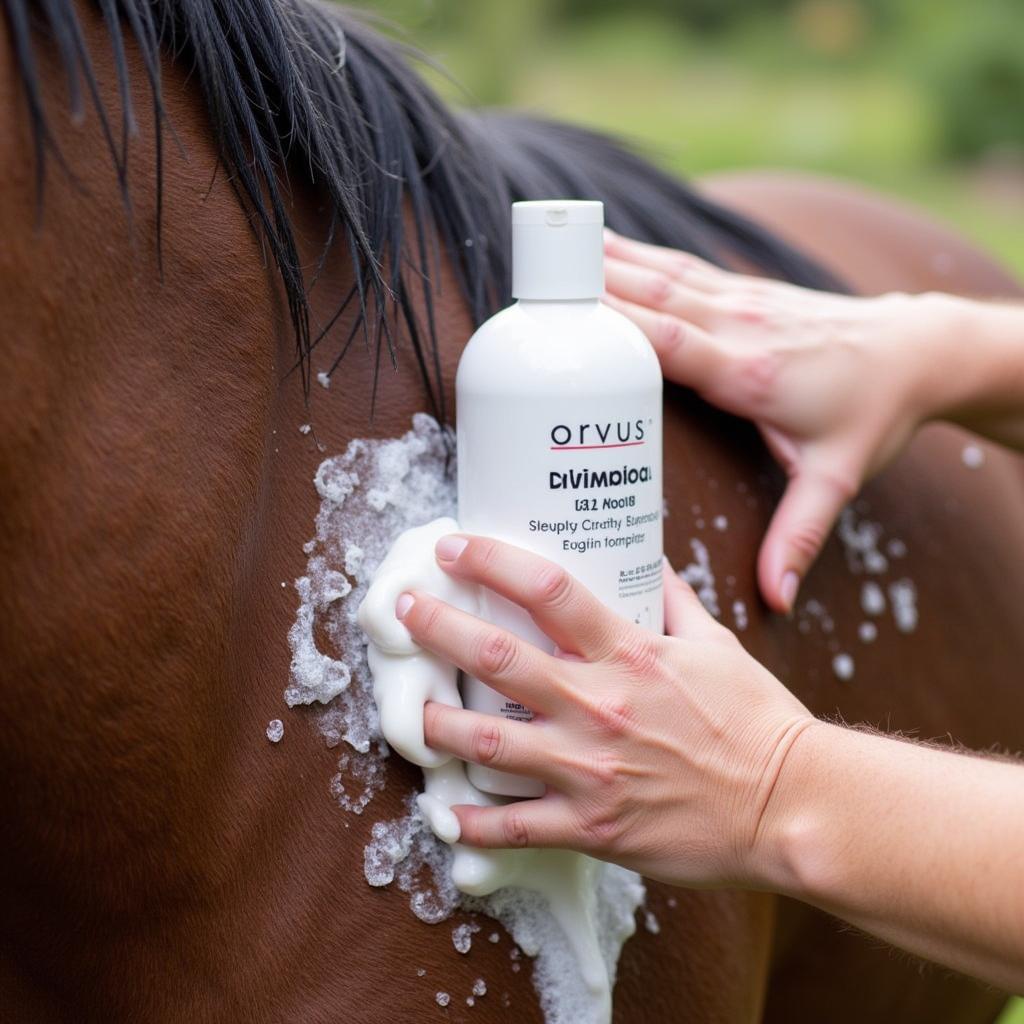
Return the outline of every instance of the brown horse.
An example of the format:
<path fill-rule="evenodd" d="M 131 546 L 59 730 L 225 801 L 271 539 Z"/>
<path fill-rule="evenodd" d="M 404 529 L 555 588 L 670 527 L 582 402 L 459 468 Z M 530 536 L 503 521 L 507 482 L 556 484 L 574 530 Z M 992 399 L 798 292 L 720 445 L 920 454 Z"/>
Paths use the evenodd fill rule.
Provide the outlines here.
<path fill-rule="evenodd" d="M 284 222 L 259 223 L 242 168 L 259 147 L 227 154 L 210 77 L 195 18 L 166 39 L 158 65 L 138 41 L 161 27 L 149 22 L 122 41 L 138 133 L 126 148 L 115 124 L 107 147 L 95 106 L 67 117 L 66 56 L 80 44 L 17 0 L 6 0 L 0 40 L 0 343 L 5 369 L 0 397 L 0 682 L 4 699 L 0 946 L 0 1008 L 6 1021 L 185 1021 L 348 1022 L 541 1020 L 527 970 L 515 972 L 508 937 L 456 954 L 448 926 L 417 922 L 400 893 L 365 885 L 361 861 L 372 820 L 398 815 L 417 773 L 392 758 L 384 791 L 360 819 L 341 813 L 329 790 L 337 759 L 303 713 L 283 710 L 295 595 L 280 584 L 300 575 L 318 499 L 310 481 L 321 459 L 357 437 L 396 437 L 420 408 L 451 408 L 453 369 L 474 321 L 501 293 L 483 297 L 446 239 L 427 288 L 401 290 L 408 308 L 390 320 L 397 370 L 373 341 L 353 343 L 327 391 L 289 375 L 305 316 L 288 269 L 319 273 L 308 311 L 312 324 L 327 324 L 364 270 L 372 276 L 363 238 L 320 261 L 325 223 L 345 222 L 315 160 L 280 195 L 297 258 L 289 264 Z M 975 471 L 961 463 L 962 435 L 930 427 L 895 467 L 868 488 L 859 515 L 885 525 L 890 567 L 878 580 L 913 579 L 918 623 L 905 633 L 888 624 L 871 645 L 858 639 L 862 580 L 849 566 L 862 534 L 832 541 L 807 583 L 798 615 L 787 621 L 764 612 L 754 592 L 754 556 L 782 482 L 752 430 L 672 388 L 666 398 L 666 551 L 679 568 L 693 559 L 692 538 L 707 544 L 724 621 L 745 629 L 741 638 L 817 712 L 979 747 L 1024 748 L 1024 639 L 1018 627 L 1024 583 L 1024 490 L 1020 462 L 992 451 Z M 812 910 L 763 894 L 649 890 L 660 934 L 641 929 L 622 952 L 615 1021 L 992 1021 L 1004 997 L 967 979 L 922 967 Z M 724 208 L 744 211 L 861 291 L 942 289 L 984 295 L 1017 294 L 1012 279 L 962 241 L 907 209 L 829 182 L 749 175 L 706 183 L 723 208 L 695 199 L 690 220 L 750 244 L 711 245 L 723 259 L 799 278 L 809 265 Z M 114 3 L 76 8 L 101 108 L 122 103 Z M 415 232 L 423 202 L 457 201 L 433 165 L 377 212 Z M 497 122 L 495 145 L 517 146 L 503 174 L 542 159 L 516 122 Z M 268 10 L 302 16 L 307 5 L 252 2 L 233 30 L 239 48 Z M 358 94 L 369 131 L 393 82 L 384 76 Z M 162 155 L 162 237 L 157 238 L 157 115 L 174 129 Z M 359 45 L 364 73 L 376 43 L 349 20 L 319 12 Z M 41 215 L 35 173 L 41 109 L 50 168 Z M 333 367 L 326 343 L 303 350 L 306 377 Z M 483 144 L 485 128 L 452 122 L 450 146 Z M 439 375 L 431 368 L 430 347 L 409 330 L 434 317 Z M 349 302 L 334 327 L 343 341 L 358 327 L 360 302 Z M 830 668 L 837 651 L 855 654 L 855 676 L 841 681 Z M 612 217 L 613 227 L 670 243 L 651 226 Z M 287 733 L 276 747 L 264 737 L 267 721 L 281 716 Z M 489 994 L 466 1006 L 474 978 L 486 978 Z M 37 89 L 26 89 L 26 33 Z M 151 103 L 154 72 L 162 76 L 161 105 Z M 454 995 L 447 1009 L 434 1002 L 439 989 Z M 120 5 L 129 25 L 142 5 Z"/>

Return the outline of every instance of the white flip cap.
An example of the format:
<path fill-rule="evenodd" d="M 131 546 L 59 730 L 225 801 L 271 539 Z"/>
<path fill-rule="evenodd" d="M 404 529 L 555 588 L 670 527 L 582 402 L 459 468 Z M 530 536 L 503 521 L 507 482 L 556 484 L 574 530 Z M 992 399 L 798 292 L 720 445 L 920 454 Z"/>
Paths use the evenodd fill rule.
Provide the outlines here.
<path fill-rule="evenodd" d="M 562 300 L 598 298 L 604 294 L 603 204 L 598 201 L 563 200 L 515 202 L 512 206 L 512 296 L 522 299 Z"/>

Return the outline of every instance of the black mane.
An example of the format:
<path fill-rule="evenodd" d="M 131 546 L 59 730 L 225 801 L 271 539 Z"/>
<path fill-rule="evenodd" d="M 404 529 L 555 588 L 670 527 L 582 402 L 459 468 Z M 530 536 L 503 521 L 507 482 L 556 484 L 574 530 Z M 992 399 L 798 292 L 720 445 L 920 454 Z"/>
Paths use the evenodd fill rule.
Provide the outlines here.
<path fill-rule="evenodd" d="M 48 156 L 64 166 L 41 97 L 34 48 L 46 37 L 66 68 L 71 111 L 94 105 L 129 209 L 128 146 L 134 126 L 125 49 L 129 38 L 141 53 L 155 115 L 157 151 L 157 234 L 159 247 L 161 148 L 167 122 L 162 106 L 160 50 L 191 68 L 210 115 L 222 163 L 278 268 L 289 304 L 304 387 L 309 388 L 309 355 L 352 301 L 359 307 L 356 329 L 340 341 L 332 371 L 359 330 L 394 362 L 399 334 L 408 337 L 436 411 L 444 416 L 431 284 L 442 256 L 451 258 L 476 323 L 509 300 L 509 203 L 517 199 L 559 197 L 603 199 L 609 226 L 622 233 L 694 252 L 723 265 L 740 256 L 771 274 L 806 286 L 836 288 L 839 284 L 821 268 L 749 220 L 716 205 L 603 135 L 558 123 L 498 112 L 456 113 L 446 108 L 409 66 L 407 51 L 373 31 L 350 11 L 307 0 L 93 0 L 105 16 L 120 86 L 120 125 L 101 102 L 73 0 L 2 0 L 33 128 L 40 203 Z M 298 186 L 322 190 L 329 220 L 320 266 L 339 255 L 352 261 L 356 284 L 329 323 L 311 329 L 307 294 L 317 275 L 304 273 L 289 213 L 289 190 Z M 427 323 L 417 322 L 413 289 L 423 290 Z M 404 231 L 403 203 L 412 211 L 412 238 Z"/>

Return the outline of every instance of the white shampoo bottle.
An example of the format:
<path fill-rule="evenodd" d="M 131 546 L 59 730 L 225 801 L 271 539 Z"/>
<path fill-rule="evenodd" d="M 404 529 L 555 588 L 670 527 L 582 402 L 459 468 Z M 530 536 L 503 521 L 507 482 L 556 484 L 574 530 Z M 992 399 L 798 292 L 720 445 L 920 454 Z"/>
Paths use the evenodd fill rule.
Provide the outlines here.
<path fill-rule="evenodd" d="M 661 634 L 663 627 L 662 578 L 662 378 L 657 357 L 643 333 L 627 318 L 603 304 L 603 207 L 600 202 L 553 200 L 515 203 L 512 208 L 512 294 L 518 301 L 483 324 L 468 342 L 457 370 L 458 517 L 464 532 L 494 536 L 559 562 L 615 612 Z M 526 612 L 490 591 L 483 591 L 480 615 L 549 652 L 554 647 Z M 532 712 L 468 675 L 463 681 L 463 702 L 471 709 L 520 721 L 530 720 Z M 495 794 L 522 797 L 542 795 L 541 782 L 470 764 L 469 777 L 477 788 Z"/>

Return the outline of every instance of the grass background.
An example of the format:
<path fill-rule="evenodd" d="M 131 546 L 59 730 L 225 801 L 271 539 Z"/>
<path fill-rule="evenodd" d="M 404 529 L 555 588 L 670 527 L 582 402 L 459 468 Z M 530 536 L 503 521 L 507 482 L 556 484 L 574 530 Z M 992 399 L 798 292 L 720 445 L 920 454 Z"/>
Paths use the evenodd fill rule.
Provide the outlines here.
<path fill-rule="evenodd" d="M 740 168 L 800 168 L 854 179 L 923 206 L 998 256 L 1024 279 L 1024 3 L 1017 0 L 679 0 L 504 0 L 380 0 L 362 5 L 392 22 L 400 34 L 444 67 L 423 72 L 450 102 L 507 105 L 569 119 L 621 135 L 665 167 L 687 177 Z M 998 1024 L 1024 1024 L 1024 1000 L 1012 1001 Z"/>
<path fill-rule="evenodd" d="M 924 206 L 997 255 L 1024 277 L 1024 4 L 1016 0 L 879 0 L 881 8 L 861 0 L 720 0 L 733 14 L 711 32 L 677 13 L 689 6 L 666 0 L 636 0 L 628 6 L 605 0 L 472 0 L 377 0 L 372 9 L 398 24 L 410 41 L 442 64 L 448 73 L 424 72 L 451 102 L 507 105 L 571 119 L 625 136 L 666 168 L 689 177 L 736 168 L 800 168 L 852 178 Z M 1004 66 L 993 52 L 1009 37 L 1020 41 L 1019 65 Z M 985 118 L 989 107 L 998 107 L 1002 117 Z M 964 142 L 963 135 L 976 130 L 978 138 Z"/>

